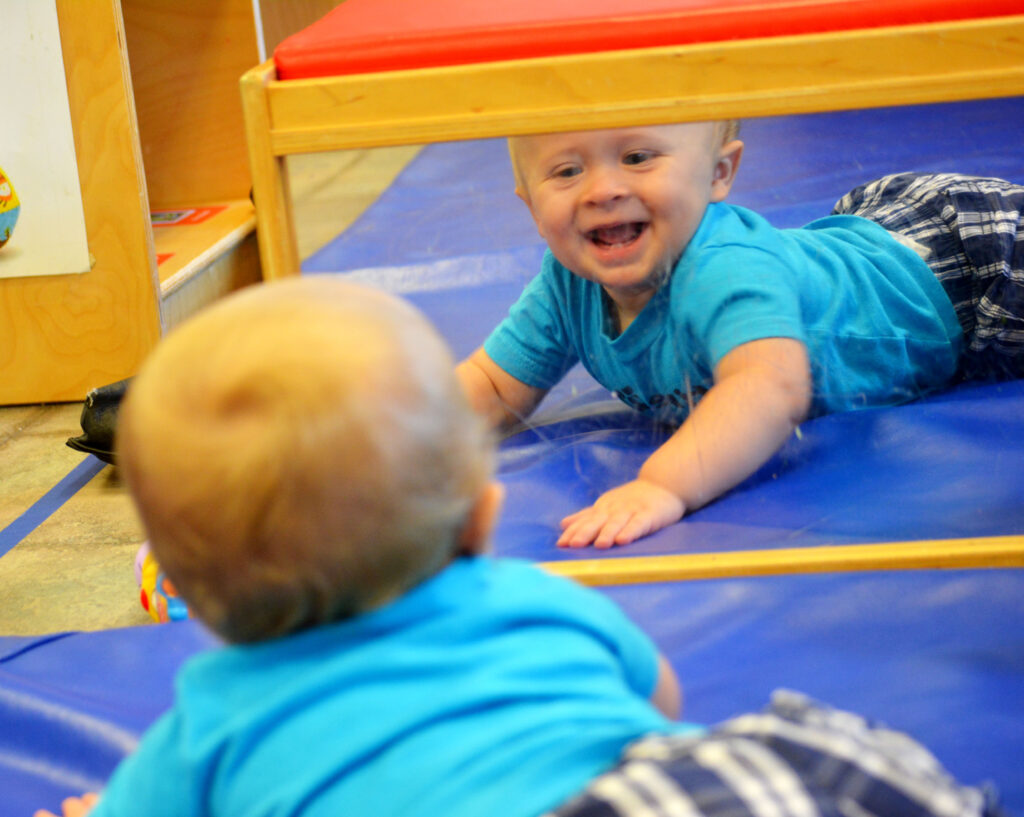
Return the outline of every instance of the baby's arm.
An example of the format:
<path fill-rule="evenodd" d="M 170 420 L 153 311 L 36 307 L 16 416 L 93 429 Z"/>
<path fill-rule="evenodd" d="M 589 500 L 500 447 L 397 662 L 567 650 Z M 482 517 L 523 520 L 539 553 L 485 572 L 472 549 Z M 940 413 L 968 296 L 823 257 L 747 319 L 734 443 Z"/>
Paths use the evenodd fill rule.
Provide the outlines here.
<path fill-rule="evenodd" d="M 62 803 L 62 817 L 85 817 L 97 803 L 99 798 L 97 794 L 93 793 L 88 793 L 78 797 L 73 797 L 65 799 Z M 59 817 L 48 810 L 40 810 L 35 813 L 34 817 Z"/>
<path fill-rule="evenodd" d="M 685 514 L 713 500 L 753 473 L 779 449 L 810 409 L 811 379 L 806 349 L 800 341 L 784 338 L 768 338 L 739 345 L 722 358 L 715 371 L 715 382 L 677 432 L 647 459 L 635 480 L 604 493 L 593 505 L 563 519 L 563 532 L 557 543 L 561 546 L 582 547 L 590 544 L 604 548 L 628 543 L 676 522 Z"/>
<path fill-rule="evenodd" d="M 494 428 L 509 428 L 530 415 L 546 394 L 546 390 L 529 386 L 506 372 L 493 361 L 482 347 L 456 366 L 456 372 L 473 408 L 485 416 Z"/>
<path fill-rule="evenodd" d="M 663 655 L 658 655 L 659 673 L 656 687 L 650 698 L 652 704 L 667 717 L 673 720 L 677 720 L 681 717 L 683 705 L 683 698 L 682 687 L 674 670 Z"/>

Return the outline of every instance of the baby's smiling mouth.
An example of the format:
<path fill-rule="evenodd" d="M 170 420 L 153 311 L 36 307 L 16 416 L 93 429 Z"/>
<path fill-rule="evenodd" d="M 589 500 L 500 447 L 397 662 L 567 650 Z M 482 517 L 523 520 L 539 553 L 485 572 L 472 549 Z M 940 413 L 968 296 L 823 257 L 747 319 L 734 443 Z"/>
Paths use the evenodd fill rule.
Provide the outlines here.
<path fill-rule="evenodd" d="M 633 242 L 643 233 L 647 226 L 646 222 L 625 222 L 623 223 L 597 228 L 586 232 L 587 239 L 599 246 L 606 247 L 624 246 Z"/>

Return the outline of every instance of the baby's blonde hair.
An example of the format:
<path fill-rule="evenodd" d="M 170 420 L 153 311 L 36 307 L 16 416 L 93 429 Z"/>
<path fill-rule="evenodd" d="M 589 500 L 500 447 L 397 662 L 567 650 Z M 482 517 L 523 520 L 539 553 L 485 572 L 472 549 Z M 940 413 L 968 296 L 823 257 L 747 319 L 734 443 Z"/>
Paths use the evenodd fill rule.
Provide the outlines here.
<path fill-rule="evenodd" d="M 439 569 L 457 554 L 460 531 L 473 504 L 492 476 L 492 454 L 484 422 L 471 410 L 456 379 L 451 354 L 436 332 L 413 307 L 385 294 L 329 278 L 304 278 L 253 287 L 219 302 L 168 336 L 157 348 L 131 386 L 119 416 L 118 455 L 157 560 L 195 614 L 231 642 L 258 641 L 353 615 L 388 601 Z"/>
<path fill-rule="evenodd" d="M 738 138 L 740 131 L 740 120 L 736 119 L 729 119 L 725 120 L 720 120 L 721 135 L 721 141 L 723 145 L 728 143 Z"/>

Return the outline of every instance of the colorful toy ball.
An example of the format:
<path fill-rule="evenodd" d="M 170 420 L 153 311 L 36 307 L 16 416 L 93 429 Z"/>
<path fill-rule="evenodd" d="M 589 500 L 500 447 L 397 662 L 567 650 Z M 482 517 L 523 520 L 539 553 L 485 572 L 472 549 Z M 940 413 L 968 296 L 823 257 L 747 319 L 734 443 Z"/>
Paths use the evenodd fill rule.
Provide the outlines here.
<path fill-rule="evenodd" d="M 178 595 L 172 583 L 167 578 L 150 552 L 148 543 L 143 543 L 136 557 L 135 568 L 136 578 L 140 588 L 140 602 L 153 620 L 158 623 L 182 620 L 189 618 L 189 612 L 186 604 Z"/>
<path fill-rule="evenodd" d="M 1 167 L 0 169 L 0 249 L 4 246 L 11 237 L 20 212 L 20 202 L 13 186 Z"/>

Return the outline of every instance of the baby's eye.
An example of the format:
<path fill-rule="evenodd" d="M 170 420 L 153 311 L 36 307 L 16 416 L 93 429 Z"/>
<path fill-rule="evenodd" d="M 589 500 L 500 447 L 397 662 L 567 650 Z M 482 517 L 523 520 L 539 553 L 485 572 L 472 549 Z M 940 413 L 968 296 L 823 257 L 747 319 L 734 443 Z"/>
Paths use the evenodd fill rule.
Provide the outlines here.
<path fill-rule="evenodd" d="M 651 160 L 654 155 L 652 151 L 642 151 L 641 150 L 628 152 L 623 158 L 623 163 L 627 165 L 637 165 Z"/>
<path fill-rule="evenodd" d="M 556 168 L 552 171 L 551 176 L 555 178 L 571 178 L 579 174 L 581 171 L 580 167 L 575 165 L 563 165 Z"/>

